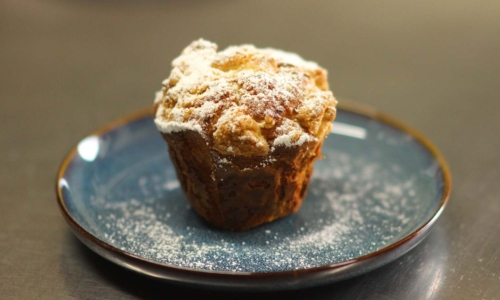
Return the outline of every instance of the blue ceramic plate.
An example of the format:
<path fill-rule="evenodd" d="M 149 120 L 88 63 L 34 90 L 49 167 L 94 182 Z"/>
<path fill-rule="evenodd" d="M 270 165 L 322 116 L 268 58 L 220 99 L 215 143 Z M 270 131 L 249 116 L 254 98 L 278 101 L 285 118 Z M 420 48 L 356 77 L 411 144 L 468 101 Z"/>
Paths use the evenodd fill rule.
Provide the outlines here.
<path fill-rule="evenodd" d="M 57 181 L 57 194 L 60 207 L 72 230 L 83 243 L 102 256 L 118 264 L 143 274 L 180 283 L 219 288 L 266 289 L 292 289 L 334 282 L 366 272 L 391 261 L 406 253 L 425 237 L 445 206 L 450 190 L 450 176 L 444 160 L 433 146 L 416 132 L 388 117 L 366 109 L 341 106 L 332 130 L 322 149 L 322 154 L 327 158 L 317 161 L 307 195 L 300 212 L 244 232 L 232 232 L 216 230 L 200 219 L 189 205 L 177 181 L 174 169 L 167 155 L 166 144 L 157 131 L 150 111 L 141 112 L 118 121 L 82 140 L 63 162 Z"/>

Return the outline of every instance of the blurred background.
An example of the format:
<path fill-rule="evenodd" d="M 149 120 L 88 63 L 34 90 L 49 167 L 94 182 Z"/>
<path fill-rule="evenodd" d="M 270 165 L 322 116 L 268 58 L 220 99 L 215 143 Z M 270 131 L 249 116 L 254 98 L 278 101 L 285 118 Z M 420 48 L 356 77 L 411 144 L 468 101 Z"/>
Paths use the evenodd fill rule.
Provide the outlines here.
<path fill-rule="evenodd" d="M 438 146 L 450 164 L 454 183 L 450 204 L 428 239 L 401 259 L 369 274 L 334 285 L 285 294 L 288 298 L 391 299 L 500 299 L 500 224 L 497 220 L 500 210 L 500 99 L 500 0 L 411 1 L 388 0 L 372 1 L 297 1 L 275 0 L 230 1 L 226 0 L 190 1 L 0 0 L 0 208 L 0 293 L 8 299 L 152 299 L 176 295 L 234 297 L 233 294 L 189 290 L 154 281 L 118 268 L 93 254 L 72 237 L 57 208 L 53 186 L 57 168 L 66 152 L 89 132 L 127 113 L 152 105 L 154 95 L 170 72 L 170 62 L 192 41 L 201 37 L 218 43 L 220 50 L 232 44 L 252 43 L 259 47 L 272 47 L 299 53 L 303 57 L 317 62 L 328 70 L 330 86 L 338 100 L 347 99 L 368 105 L 402 120 L 426 135 Z"/>

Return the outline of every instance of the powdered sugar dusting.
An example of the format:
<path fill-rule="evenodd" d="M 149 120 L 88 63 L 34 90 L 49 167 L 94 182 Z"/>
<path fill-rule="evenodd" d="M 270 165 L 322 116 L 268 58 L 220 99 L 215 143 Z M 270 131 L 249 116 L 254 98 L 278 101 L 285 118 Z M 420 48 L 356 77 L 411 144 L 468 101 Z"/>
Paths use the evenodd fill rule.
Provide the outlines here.
<path fill-rule="evenodd" d="M 164 123 L 160 122 L 156 123 L 158 129 L 163 132 L 165 133 L 178 132 L 188 130 L 196 131 L 201 133 L 202 129 L 200 125 L 194 122 L 175 122 L 171 121 L 173 122 Z"/>
<path fill-rule="evenodd" d="M 155 104 L 158 103 L 163 100 L 163 92 L 161 89 L 159 92 L 158 90 L 155 94 L 154 104 L 155 102 Z"/>
<path fill-rule="evenodd" d="M 391 242 L 407 229 L 407 224 L 418 218 L 419 202 L 414 193 L 415 178 L 400 176 L 397 165 L 388 167 L 345 153 L 325 149 L 327 160 L 316 166 L 309 194 L 299 213 L 255 229 L 243 232 L 228 232 L 215 230 L 207 226 L 191 209 L 183 195 L 173 173 L 166 174 L 167 178 L 162 179 L 148 173 L 138 178 L 136 194 L 124 201 L 114 202 L 101 201 L 100 219 L 106 233 L 105 241 L 123 250 L 137 253 L 152 261 L 189 268 L 236 272 L 258 272 L 279 271 L 308 268 L 342 261 L 358 257 L 381 248 Z M 151 160 L 151 167 L 158 164 Z M 385 178 L 379 181 L 373 178 Z"/>
<path fill-rule="evenodd" d="M 294 122 L 286 120 L 277 128 L 278 137 L 274 140 L 273 145 L 277 146 L 283 145 L 289 147 L 305 144 L 303 143 L 311 141 L 316 141 L 317 138 L 302 131 L 300 127 Z"/>
<path fill-rule="evenodd" d="M 232 46 L 218 53 L 216 44 L 200 39 L 187 47 L 178 58 L 173 61 L 170 77 L 164 81 L 162 90 L 155 98 L 155 103 L 159 105 L 155 120 L 158 129 L 165 133 L 192 130 L 200 132 L 207 143 L 222 154 L 231 155 L 251 155 L 266 156 L 271 148 L 269 145 L 295 146 L 314 139 L 322 139 L 324 132 L 318 129 L 323 121 L 329 122 L 334 120 L 336 100 L 328 89 L 325 71 L 313 62 L 306 61 L 296 54 L 269 48 L 259 49 L 251 45 Z M 285 125 L 294 122 L 294 126 Z"/>
<path fill-rule="evenodd" d="M 297 137 L 297 133 L 293 132 L 286 134 L 277 137 L 274 141 L 273 145 L 277 146 L 282 145 L 289 147 L 300 145 L 304 144 L 306 142 L 316 140 L 316 138 L 309 135 L 305 133 L 298 133 L 298 139 Z"/>

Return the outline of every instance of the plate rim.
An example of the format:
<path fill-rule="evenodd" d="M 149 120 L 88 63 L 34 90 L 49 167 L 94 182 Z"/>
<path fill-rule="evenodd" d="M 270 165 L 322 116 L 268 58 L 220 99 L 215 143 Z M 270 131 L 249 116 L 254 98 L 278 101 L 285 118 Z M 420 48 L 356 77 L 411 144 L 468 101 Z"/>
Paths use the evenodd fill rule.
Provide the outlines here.
<path fill-rule="evenodd" d="M 342 268 L 364 264 L 380 256 L 388 254 L 405 246 L 410 247 L 400 255 L 402 255 L 414 247 L 428 234 L 430 229 L 439 217 L 449 200 L 452 183 L 451 174 L 447 163 L 443 156 L 430 140 L 418 131 L 398 120 L 363 104 L 344 100 L 337 105 L 337 110 L 342 110 L 364 116 L 381 122 L 408 134 L 425 147 L 437 161 L 442 171 L 444 184 L 443 193 L 438 206 L 431 216 L 423 224 L 401 239 L 385 247 L 356 258 L 326 265 L 294 270 L 267 272 L 241 272 L 219 271 L 182 267 L 170 264 L 156 262 L 118 248 L 105 242 L 89 232 L 75 220 L 65 205 L 60 181 L 64 176 L 70 163 L 77 153 L 77 144 L 66 154 L 58 169 L 56 180 L 56 196 L 59 209 L 70 228 L 81 241 L 92 250 L 107 259 L 122 266 L 127 267 L 102 253 L 98 250 L 109 251 L 111 255 L 117 255 L 121 258 L 127 260 L 131 259 L 135 262 L 166 271 L 196 276 L 213 276 L 222 279 L 248 278 L 257 279 L 264 279 L 290 277 L 297 279 L 302 276 L 314 275 L 333 272 L 337 271 Z M 89 136 L 97 135 L 98 136 L 124 125 L 154 115 L 153 107 L 148 107 L 123 116 L 108 123 L 79 140 L 80 141 Z M 152 274 L 128 267 L 138 272 L 152 276 Z M 91 246 L 97 246 L 96 250 Z M 81 239 L 86 238 L 87 242 Z"/>

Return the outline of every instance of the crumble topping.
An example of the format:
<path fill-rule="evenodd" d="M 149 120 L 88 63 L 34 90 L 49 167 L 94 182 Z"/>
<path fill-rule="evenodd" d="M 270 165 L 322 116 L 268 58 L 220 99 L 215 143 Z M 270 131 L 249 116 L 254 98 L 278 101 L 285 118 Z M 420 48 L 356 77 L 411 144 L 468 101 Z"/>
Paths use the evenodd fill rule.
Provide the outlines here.
<path fill-rule="evenodd" d="M 164 133 L 192 130 L 199 132 L 211 147 L 220 153 L 225 155 L 264 156 L 279 146 L 290 147 L 323 138 L 329 130 L 336 113 L 335 107 L 337 102 L 328 87 L 326 71 L 313 62 L 305 61 L 298 55 L 270 48 L 258 49 L 252 45 L 232 46 L 217 53 L 217 44 L 201 39 L 192 43 L 173 61 L 171 74 L 163 83 L 163 89 L 156 94 L 155 103 L 157 108 L 155 122 L 159 130 Z"/>

